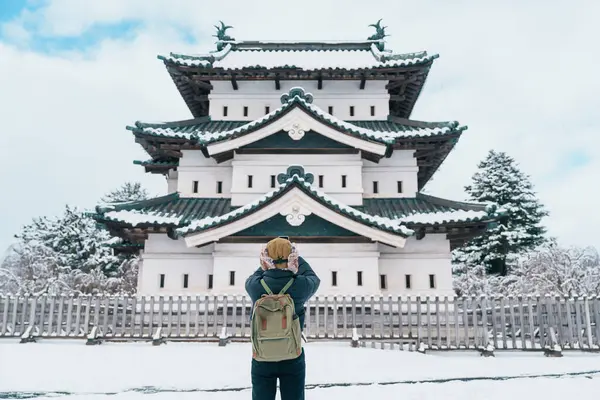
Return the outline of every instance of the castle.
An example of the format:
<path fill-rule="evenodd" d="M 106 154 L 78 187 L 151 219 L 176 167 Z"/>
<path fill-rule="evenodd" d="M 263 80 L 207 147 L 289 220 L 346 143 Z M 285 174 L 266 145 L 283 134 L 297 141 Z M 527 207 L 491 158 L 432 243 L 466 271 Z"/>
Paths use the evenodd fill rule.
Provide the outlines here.
<path fill-rule="evenodd" d="M 226 24 L 218 26 L 216 51 L 203 55 L 172 54 L 160 57 L 192 115 L 190 120 L 158 123 L 137 122 L 128 128 L 150 157 L 147 161 L 134 161 L 148 172 L 166 176 L 168 195 L 138 202 L 97 206 L 95 219 L 121 240 L 114 246 L 116 251 L 140 251 L 142 258 L 138 281 L 138 294 L 243 294 L 245 279 L 257 268 L 260 246 L 276 236 L 289 236 L 322 280 L 319 294 L 394 295 L 452 295 L 451 250 L 479 234 L 498 217 L 493 207 L 444 199 L 420 193 L 467 128 L 456 122 L 423 122 L 409 119 L 436 56 L 426 52 L 399 54 L 386 49 L 385 29 L 378 21 L 373 35 L 364 40 L 352 41 L 293 42 L 239 41 L 229 36 Z"/>

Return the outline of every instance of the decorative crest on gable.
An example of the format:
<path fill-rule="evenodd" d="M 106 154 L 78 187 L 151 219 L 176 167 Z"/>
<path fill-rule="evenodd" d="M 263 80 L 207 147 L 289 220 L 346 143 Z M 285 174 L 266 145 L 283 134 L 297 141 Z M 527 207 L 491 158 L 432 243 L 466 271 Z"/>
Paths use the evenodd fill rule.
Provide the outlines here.
<path fill-rule="evenodd" d="M 370 24 L 369 27 L 373 27 L 376 29 L 376 33 L 368 37 L 368 40 L 383 40 L 385 37 L 390 36 L 385 33 L 386 26 L 381 26 L 381 23 L 382 19 L 381 19 L 374 24 Z M 384 49 L 384 43 L 382 42 L 377 44 L 376 43 L 377 48 L 381 51 L 385 50 Z"/>
<path fill-rule="evenodd" d="M 297 141 L 303 138 L 307 130 L 309 130 L 309 129 L 298 122 L 293 122 L 293 123 L 282 129 L 287 132 L 291 139 Z"/>
<path fill-rule="evenodd" d="M 285 184 L 286 181 L 291 178 L 295 175 L 302 179 L 306 182 L 310 184 L 314 183 L 314 175 L 311 173 L 306 173 L 303 167 L 298 165 L 292 165 L 287 168 L 286 173 L 281 173 L 277 176 L 277 180 L 279 184 Z"/>
<path fill-rule="evenodd" d="M 302 87 L 292 87 L 288 93 L 284 93 L 281 97 L 281 103 L 283 104 L 287 103 L 292 100 L 296 97 L 298 97 L 308 103 L 312 103 L 313 99 L 313 95 L 310 93 L 306 93 Z"/>

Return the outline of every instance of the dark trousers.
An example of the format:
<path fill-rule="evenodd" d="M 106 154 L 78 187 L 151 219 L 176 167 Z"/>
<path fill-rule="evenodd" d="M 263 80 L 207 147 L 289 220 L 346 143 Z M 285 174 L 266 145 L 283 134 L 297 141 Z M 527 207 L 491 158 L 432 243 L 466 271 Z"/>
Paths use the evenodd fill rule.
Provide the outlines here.
<path fill-rule="evenodd" d="M 275 400 L 277 387 L 277 378 L 279 380 L 281 400 L 304 400 L 305 380 L 305 376 L 306 368 L 304 350 L 299 358 L 278 362 L 259 362 L 252 359 L 251 379 L 252 377 L 252 400 Z"/>

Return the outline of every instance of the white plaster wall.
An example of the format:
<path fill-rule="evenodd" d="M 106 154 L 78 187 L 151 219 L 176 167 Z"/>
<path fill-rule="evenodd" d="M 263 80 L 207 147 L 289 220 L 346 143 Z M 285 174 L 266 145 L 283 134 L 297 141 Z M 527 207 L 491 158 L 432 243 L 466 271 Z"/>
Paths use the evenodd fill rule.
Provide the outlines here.
<path fill-rule="evenodd" d="M 426 295 L 453 296 L 452 283 L 452 274 L 450 245 L 444 234 L 431 234 L 426 236 L 421 240 L 417 240 L 413 237 L 408 239 L 404 248 L 398 249 L 383 245 L 378 245 L 381 252 L 379 262 L 379 272 L 387 276 L 388 289 L 381 292 L 396 295 Z M 432 290 L 429 285 L 429 274 L 435 275 L 436 287 Z M 407 274 L 411 275 L 411 289 L 406 289 L 405 284 L 405 278 Z"/>
<path fill-rule="evenodd" d="M 306 171 L 315 174 L 314 187 L 349 205 L 362 205 L 362 198 L 383 197 L 414 197 L 418 191 L 416 160 L 411 150 L 400 150 L 393 152 L 392 157 L 382 159 L 379 164 L 361 159 L 360 154 L 320 155 L 287 155 L 286 156 L 235 154 L 234 159 L 218 164 L 213 158 L 207 158 L 198 150 L 184 150 L 177 173 L 173 174 L 167 179 L 169 192 L 178 191 L 185 197 L 231 197 L 233 206 L 244 205 L 272 190 L 270 176 L 285 172 L 290 165 L 303 165 Z M 324 175 L 323 189 L 318 187 L 318 175 Z M 403 193 L 397 193 L 397 181 L 403 181 Z M 378 181 L 379 194 L 373 194 L 373 181 Z M 248 189 L 248 175 L 253 175 L 253 187 Z M 217 181 L 222 181 L 222 194 L 217 193 Z M 198 180 L 198 193 L 193 193 L 193 183 Z M 346 188 L 342 187 L 342 174 L 347 176 Z"/>
<path fill-rule="evenodd" d="M 169 172 L 167 176 L 166 175 L 167 187 L 167 193 L 173 193 L 177 191 L 178 189 L 178 175 L 177 171 L 169 170 Z"/>
<path fill-rule="evenodd" d="M 188 248 L 182 239 L 172 240 L 165 234 L 150 234 L 145 244 L 145 249 L 142 255 L 142 263 L 138 278 L 138 295 L 169 295 L 188 294 L 211 293 L 208 289 L 208 275 L 213 273 L 213 266 L 212 245 L 201 248 Z M 160 274 L 165 274 L 165 287 L 160 289 Z M 184 290 L 183 285 L 184 274 L 188 274 L 188 288 Z"/>
<path fill-rule="evenodd" d="M 299 252 L 311 266 L 321 281 L 318 295 L 343 294 L 370 294 L 378 292 L 378 254 L 376 244 L 330 244 L 326 245 L 314 244 L 299 244 Z M 245 281 L 259 266 L 258 257 L 262 244 L 238 244 L 216 243 L 214 257 L 214 268 L 215 284 L 214 293 L 225 294 L 245 294 Z M 363 286 L 357 286 L 357 271 L 363 271 Z M 332 286 L 332 271 L 337 271 L 337 287 Z M 230 286 L 230 271 L 235 271 L 235 286 Z"/>
<path fill-rule="evenodd" d="M 328 113 L 328 106 L 333 106 L 333 115 L 344 120 L 379 120 L 387 118 L 389 111 L 389 95 L 385 87 L 387 81 L 367 81 L 364 91 L 359 89 L 360 80 L 334 81 L 323 81 L 323 88 L 319 91 L 316 80 L 309 81 L 281 81 L 281 90 L 276 90 L 274 81 L 238 81 L 238 90 L 233 90 L 231 82 L 225 81 L 212 81 L 213 89 L 209 95 L 210 105 L 209 113 L 213 119 L 224 120 L 253 120 L 265 116 L 265 107 L 269 106 L 271 111 L 281 106 L 280 96 L 284 93 L 288 93 L 292 87 L 301 87 L 314 96 L 313 103 Z M 223 116 L 223 106 L 228 106 L 228 116 Z M 248 106 L 248 116 L 243 116 L 243 106 Z M 375 106 L 375 116 L 370 115 L 370 106 Z M 354 116 L 350 116 L 350 106 L 354 106 Z"/>
<path fill-rule="evenodd" d="M 410 237 L 404 249 L 396 249 L 376 243 L 346 244 L 299 244 L 299 252 L 309 263 L 322 282 L 317 295 L 412 295 L 426 295 L 453 296 L 449 244 L 444 235 L 428 235 L 420 241 Z M 172 240 L 163 234 L 152 234 L 147 241 L 139 277 L 138 291 L 140 295 L 217 294 L 245 294 L 245 280 L 259 267 L 258 256 L 262 243 L 240 244 L 218 243 L 200 248 L 187 248 L 182 240 Z M 387 276 L 387 290 L 380 290 L 380 273 Z M 436 289 L 429 289 L 429 273 L 436 276 Z M 411 274 L 412 289 L 405 289 L 405 274 Z M 183 274 L 189 274 L 189 289 L 183 289 Z M 363 286 L 357 286 L 357 271 L 363 272 Z M 229 285 L 230 271 L 235 271 L 235 286 Z M 332 271 L 337 271 L 337 287 L 332 286 Z M 213 290 L 208 289 L 208 275 L 213 273 Z M 159 288 L 160 274 L 165 274 L 165 288 Z"/>
<path fill-rule="evenodd" d="M 185 197 L 231 197 L 232 173 L 231 161 L 227 161 L 219 164 L 212 158 L 206 158 L 200 150 L 183 150 L 178 171 L 177 190 Z M 217 181 L 223 182 L 222 187 L 222 193 L 217 193 Z M 198 193 L 193 193 L 193 181 L 198 181 Z"/>
<path fill-rule="evenodd" d="M 363 165 L 362 174 L 364 194 L 364 198 L 415 197 L 418 190 L 418 172 L 417 161 L 414 157 L 414 150 L 397 150 L 392 153 L 391 158 L 383 158 L 378 164 L 368 160 L 363 160 Z M 373 193 L 374 181 L 378 181 L 378 194 Z M 402 181 L 402 193 L 397 193 L 398 181 Z"/>
<path fill-rule="evenodd" d="M 350 205 L 361 205 L 363 193 L 361 169 L 363 165 L 359 154 L 321 155 L 284 155 L 286 156 L 236 154 L 232 162 L 233 174 L 233 180 L 231 189 L 232 205 L 239 206 L 247 204 L 262 196 L 266 193 L 274 190 L 271 186 L 271 175 L 277 175 L 285 172 L 290 165 L 304 165 L 305 172 L 313 173 L 315 179 L 313 186 L 338 200 Z M 318 188 L 319 174 L 324 176 L 323 188 Z M 248 175 L 253 175 L 253 187 L 248 189 Z M 346 175 L 346 187 L 342 189 L 342 175 Z"/>

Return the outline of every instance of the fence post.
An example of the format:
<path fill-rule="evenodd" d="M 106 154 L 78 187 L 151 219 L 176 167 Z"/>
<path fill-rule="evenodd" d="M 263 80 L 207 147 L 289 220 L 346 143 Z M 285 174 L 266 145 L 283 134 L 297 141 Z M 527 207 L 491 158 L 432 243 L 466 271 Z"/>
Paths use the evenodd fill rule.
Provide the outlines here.
<path fill-rule="evenodd" d="M 34 325 L 29 325 L 21 336 L 20 342 L 21 344 L 25 343 L 36 342 L 35 338 L 33 335 L 33 329 Z"/>
<path fill-rule="evenodd" d="M 585 327 L 587 339 L 587 344 L 589 349 L 593 349 L 592 329 L 591 325 L 590 310 L 590 304 L 589 299 L 587 295 L 584 295 L 584 303 L 585 311 L 584 309 L 585 321 Z"/>
<path fill-rule="evenodd" d="M 550 339 L 551 345 L 546 347 L 544 350 L 544 355 L 547 357 L 562 357 L 562 349 L 559 343 L 558 342 L 554 328 L 554 327 L 550 326 L 549 331 L 550 335 Z"/>
<path fill-rule="evenodd" d="M 223 326 L 221 333 L 219 337 L 219 341 L 218 346 L 221 347 L 225 347 L 228 342 L 228 339 L 227 330 L 226 326 Z"/>
<path fill-rule="evenodd" d="M 93 326 L 90 333 L 88 334 L 87 338 L 86 345 L 97 345 L 101 344 L 101 340 L 99 337 L 98 326 Z"/>
<path fill-rule="evenodd" d="M 162 344 L 166 344 L 166 342 L 162 334 L 162 326 L 159 325 L 157 329 L 152 338 L 152 345 L 154 346 L 158 346 Z"/>
<path fill-rule="evenodd" d="M 353 348 L 358 348 L 359 346 L 359 339 L 358 332 L 356 327 L 354 327 L 352 331 L 352 335 L 351 346 Z"/>

